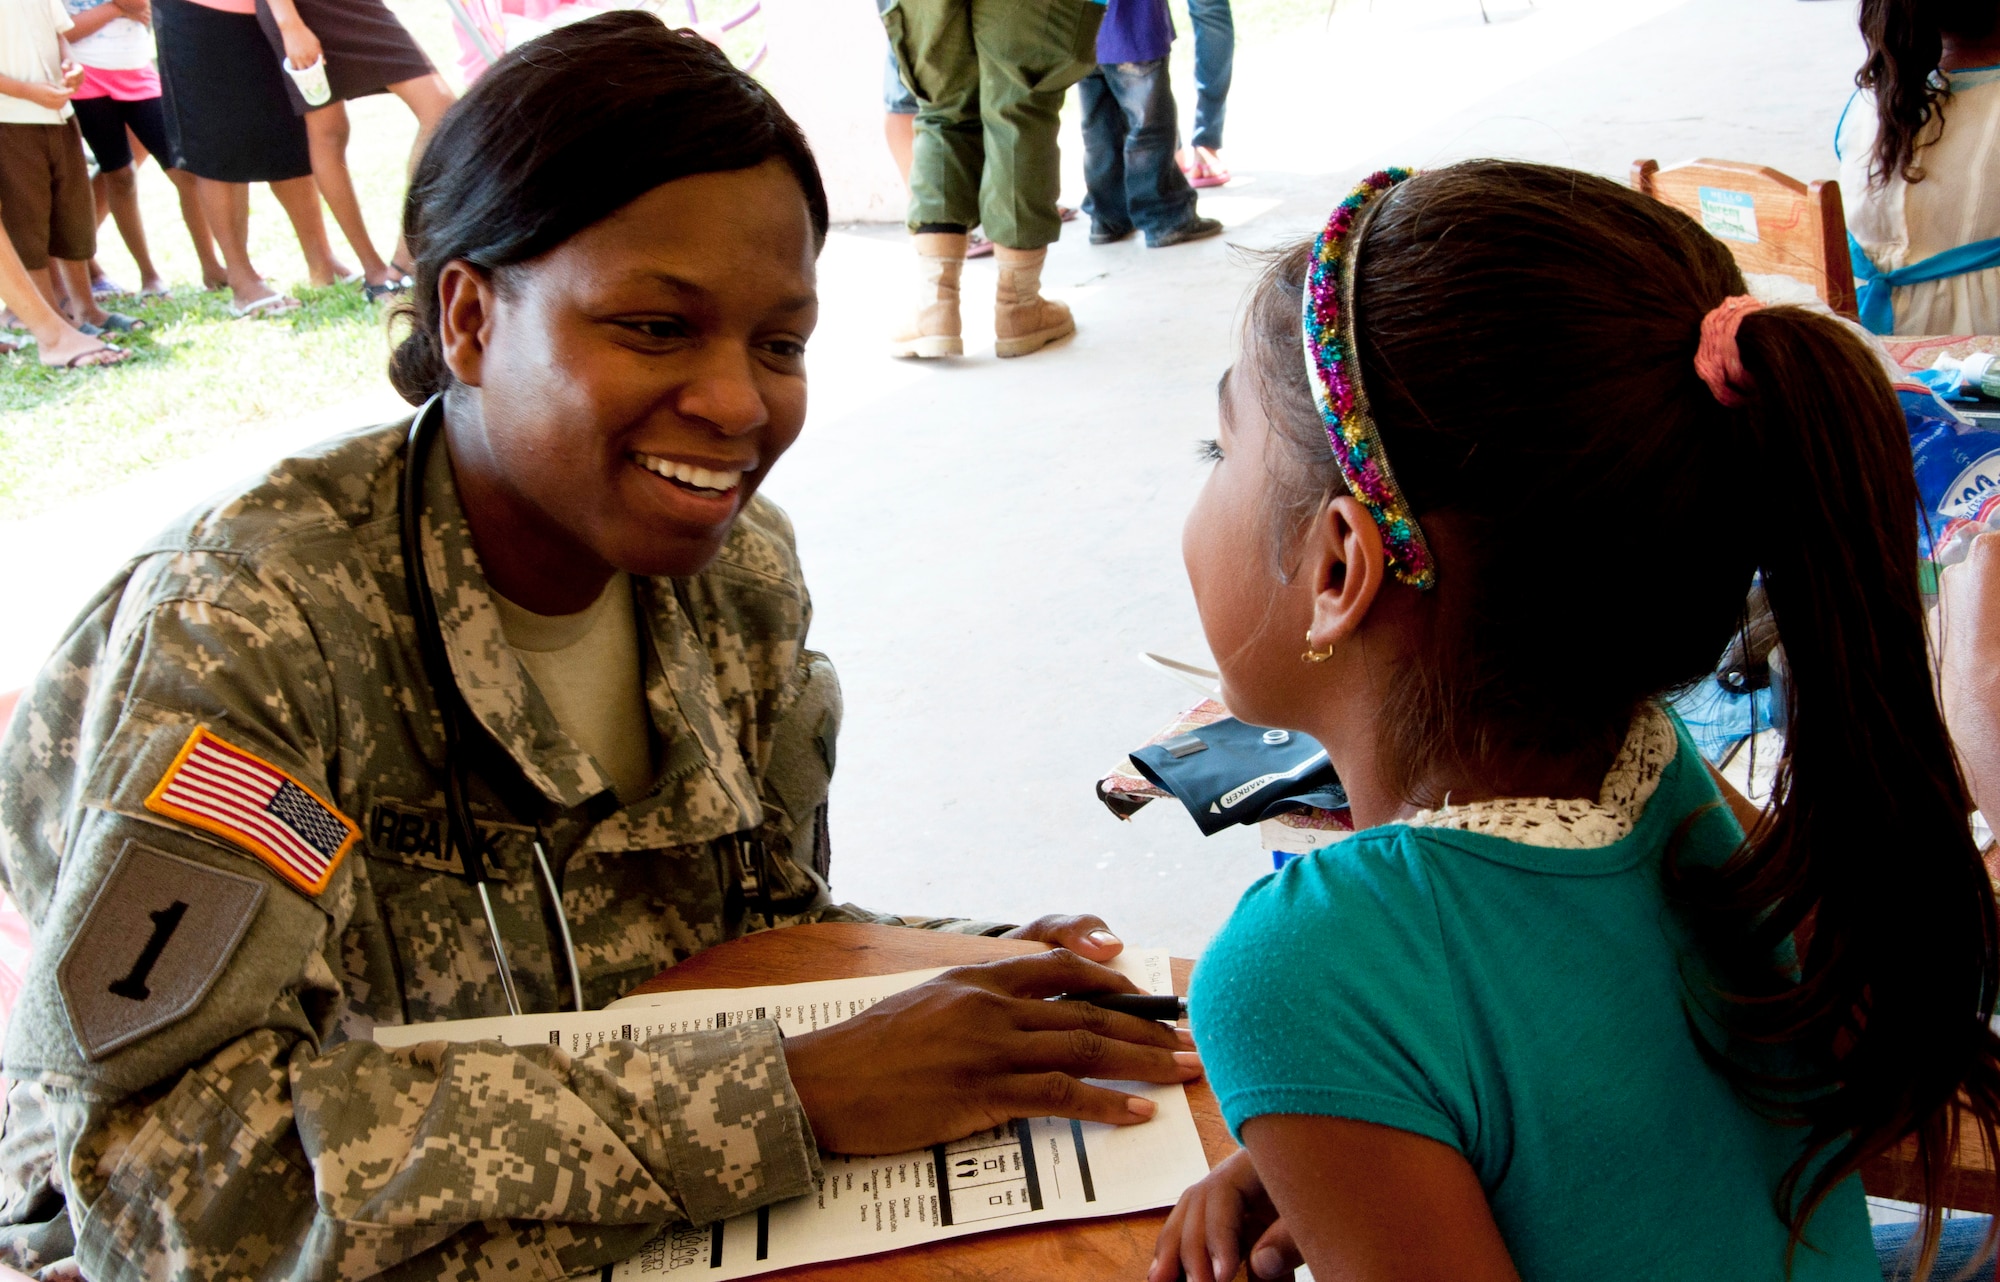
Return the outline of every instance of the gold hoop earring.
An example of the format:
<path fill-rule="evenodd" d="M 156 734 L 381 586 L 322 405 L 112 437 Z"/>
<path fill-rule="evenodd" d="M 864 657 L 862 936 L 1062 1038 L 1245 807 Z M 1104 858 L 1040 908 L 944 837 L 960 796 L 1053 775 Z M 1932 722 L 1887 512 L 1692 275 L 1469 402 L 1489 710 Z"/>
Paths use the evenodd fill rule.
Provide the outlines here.
<path fill-rule="evenodd" d="M 1301 657 L 1302 661 L 1313 663 L 1321 663 L 1331 658 L 1334 652 L 1334 646 L 1330 641 L 1323 652 L 1313 650 L 1310 630 L 1307 631 L 1305 643 L 1307 648 Z"/>

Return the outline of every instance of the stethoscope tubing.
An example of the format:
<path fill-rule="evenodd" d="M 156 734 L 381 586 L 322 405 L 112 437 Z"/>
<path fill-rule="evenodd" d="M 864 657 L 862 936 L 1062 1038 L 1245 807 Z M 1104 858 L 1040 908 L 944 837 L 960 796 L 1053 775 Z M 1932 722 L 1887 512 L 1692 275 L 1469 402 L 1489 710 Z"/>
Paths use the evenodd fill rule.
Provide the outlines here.
<path fill-rule="evenodd" d="M 451 670 L 424 560 L 420 526 L 428 454 L 445 417 L 441 395 L 429 400 L 413 418 L 407 439 L 405 469 L 399 492 L 399 516 L 406 589 L 420 657 L 440 715 L 445 743 L 445 807 L 448 845 L 458 854 L 465 876 L 478 892 L 503 993 L 511 1015 L 523 1013 L 492 901 L 483 843 L 467 802 L 466 772 L 462 751 L 465 709 Z M 533 843 L 536 870 L 553 908 L 571 981 L 574 1010 L 585 1010 L 579 965 L 561 892 L 539 836 Z"/>

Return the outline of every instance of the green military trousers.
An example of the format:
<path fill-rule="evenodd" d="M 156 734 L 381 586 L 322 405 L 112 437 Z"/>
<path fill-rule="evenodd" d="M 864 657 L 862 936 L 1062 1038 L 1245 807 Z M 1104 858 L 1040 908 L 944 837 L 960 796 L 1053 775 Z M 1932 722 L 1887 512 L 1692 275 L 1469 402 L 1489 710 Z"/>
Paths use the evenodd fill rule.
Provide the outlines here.
<path fill-rule="evenodd" d="M 1059 187 L 1058 119 L 1065 91 L 1096 67 L 1096 34 L 1105 8 L 1092 0 L 891 0 L 881 15 L 903 78 L 918 100 L 908 226 L 983 224 L 987 238 L 1004 247 L 1035 250 L 1056 240 L 1061 232 L 1056 203 Z"/>

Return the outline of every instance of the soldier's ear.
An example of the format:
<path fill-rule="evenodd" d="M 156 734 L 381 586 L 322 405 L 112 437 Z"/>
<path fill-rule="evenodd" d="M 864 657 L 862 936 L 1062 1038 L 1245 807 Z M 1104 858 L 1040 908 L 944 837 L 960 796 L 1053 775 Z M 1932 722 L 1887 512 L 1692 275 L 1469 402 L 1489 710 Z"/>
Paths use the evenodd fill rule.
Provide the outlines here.
<path fill-rule="evenodd" d="M 439 341 L 444 362 L 457 382 L 469 386 L 482 385 L 483 358 L 491 335 L 497 297 L 495 284 L 489 273 L 461 260 L 452 260 L 441 269 L 437 280 Z"/>

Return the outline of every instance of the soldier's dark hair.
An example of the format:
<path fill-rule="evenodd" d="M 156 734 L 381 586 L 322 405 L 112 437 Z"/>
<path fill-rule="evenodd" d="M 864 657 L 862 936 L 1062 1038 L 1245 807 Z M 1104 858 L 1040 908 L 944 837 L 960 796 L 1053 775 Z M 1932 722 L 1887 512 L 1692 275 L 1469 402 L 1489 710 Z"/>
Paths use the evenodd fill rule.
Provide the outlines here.
<path fill-rule="evenodd" d="M 1861 0 L 1860 25 L 1868 56 L 1856 76 L 1856 84 L 1873 95 L 1879 126 L 1871 160 L 1870 184 L 1879 186 L 1897 175 L 1914 184 L 1925 176 L 1916 156 L 1925 127 L 1935 118 L 1941 131 L 1949 93 L 1944 80 L 1937 74 L 1945 35 L 1974 40 L 1989 38 L 2000 24 L 2000 4 L 1993 0 Z"/>
<path fill-rule="evenodd" d="M 767 90 L 705 39 L 669 28 L 648 12 L 621 9 L 571 24 L 519 46 L 499 60 L 446 115 L 418 163 L 406 197 L 402 229 L 416 266 L 413 290 L 396 317 L 408 330 L 395 345 L 388 374 L 398 393 L 417 405 L 452 383 L 440 346 L 437 278 L 445 264 L 460 260 L 489 273 L 536 258 L 660 185 L 689 176 L 746 169 L 776 158 L 790 167 L 803 190 L 817 239 L 823 241 L 830 219 L 820 172 L 803 133 Z"/>
<path fill-rule="evenodd" d="M 1381 608 L 1410 610 L 1415 640 L 1383 691 L 1380 773 L 1410 803 L 1438 806 L 1437 780 L 1478 779 L 1500 796 L 1532 795 L 1549 762 L 1608 769 L 1640 707 L 1706 677 L 1738 628 L 1755 571 L 1786 645 L 1788 734 L 1765 816 L 1721 865 L 1669 858 L 1668 888 L 1700 946 L 1688 993 L 1691 1034 L 1748 1101 L 1800 1126 L 1797 1156 L 1772 1196 L 1796 1243 L 1814 1209 L 1866 1161 L 1915 1136 L 1909 1195 L 1926 1204 L 1920 1278 L 1934 1255 L 1949 1166 L 1960 1142 L 1993 1145 L 2000 1116 L 2000 1039 L 1989 1025 L 2000 984 L 1994 892 L 1966 822 L 1971 808 L 1934 693 L 1915 554 L 1919 505 L 1906 426 L 1894 391 L 1861 338 L 1830 316 L 1774 305 L 1743 318 L 1737 342 L 1751 388 L 1743 405 L 1722 406 L 1694 368 L 1703 317 L 1746 284 L 1727 247 L 1673 207 L 1606 179 L 1553 167 L 1487 160 L 1421 173 L 1382 198 L 1355 231 L 1356 362 L 1386 454 L 1437 555 L 1437 586 L 1424 593 L 1389 581 Z M 1345 492 L 1301 359 L 1301 290 L 1312 250 L 1305 241 L 1274 257 L 1248 305 L 1242 363 L 1271 425 L 1269 506 L 1288 558 L 1303 522 Z M 1959 1185 L 1991 1194 L 2000 1179 Z"/>

